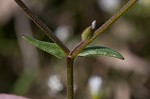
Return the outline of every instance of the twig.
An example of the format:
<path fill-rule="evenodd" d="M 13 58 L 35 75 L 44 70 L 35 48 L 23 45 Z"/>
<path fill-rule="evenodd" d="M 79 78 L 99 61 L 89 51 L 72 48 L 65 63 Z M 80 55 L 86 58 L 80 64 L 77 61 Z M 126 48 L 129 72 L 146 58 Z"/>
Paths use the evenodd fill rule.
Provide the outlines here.
<path fill-rule="evenodd" d="M 98 29 L 95 31 L 93 37 L 87 40 L 84 40 L 79 43 L 71 52 L 71 56 L 74 57 L 75 57 L 89 44 L 97 37 L 108 28 L 115 22 L 126 12 L 138 1 L 140 0 L 130 0 L 126 3 L 128 4 L 126 4 L 117 12 L 107 21 Z"/>
<path fill-rule="evenodd" d="M 29 8 L 20 0 L 15 0 L 18 5 L 25 11 L 28 16 L 41 30 L 45 32 L 46 35 L 54 42 L 64 51 L 66 55 L 69 55 L 69 51 L 70 52 L 68 48 L 59 40 L 47 26 L 35 15 L 29 10 L 31 9 L 27 9 Z"/>

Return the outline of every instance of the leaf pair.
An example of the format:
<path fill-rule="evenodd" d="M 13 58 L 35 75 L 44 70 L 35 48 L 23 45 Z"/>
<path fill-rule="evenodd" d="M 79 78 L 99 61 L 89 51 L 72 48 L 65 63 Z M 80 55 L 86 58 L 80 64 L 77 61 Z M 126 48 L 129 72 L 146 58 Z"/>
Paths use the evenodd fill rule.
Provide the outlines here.
<path fill-rule="evenodd" d="M 38 40 L 25 36 L 23 36 L 23 38 L 33 45 L 42 50 L 55 56 L 60 59 L 64 57 L 65 57 L 65 53 L 61 50 L 59 46 L 54 43 L 51 43 Z M 106 47 L 96 46 L 90 46 L 92 47 L 87 47 L 78 55 L 79 57 L 92 56 L 106 56 L 113 57 L 121 59 L 124 59 L 124 57 L 119 53 L 118 52 Z"/>

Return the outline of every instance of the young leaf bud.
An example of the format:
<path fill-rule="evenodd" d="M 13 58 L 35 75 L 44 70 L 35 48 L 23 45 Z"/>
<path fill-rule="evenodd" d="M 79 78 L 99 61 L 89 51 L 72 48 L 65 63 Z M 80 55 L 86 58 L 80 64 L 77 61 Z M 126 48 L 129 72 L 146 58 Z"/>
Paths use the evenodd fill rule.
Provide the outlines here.
<path fill-rule="evenodd" d="M 87 40 L 91 38 L 93 36 L 94 30 L 96 26 L 96 21 L 95 19 L 92 23 L 92 25 L 88 27 L 83 31 L 82 36 L 82 40 Z"/>
<path fill-rule="evenodd" d="M 90 25 L 89 27 L 88 27 L 83 31 L 82 36 L 82 40 L 86 40 L 91 38 L 93 33 L 92 28 Z"/>

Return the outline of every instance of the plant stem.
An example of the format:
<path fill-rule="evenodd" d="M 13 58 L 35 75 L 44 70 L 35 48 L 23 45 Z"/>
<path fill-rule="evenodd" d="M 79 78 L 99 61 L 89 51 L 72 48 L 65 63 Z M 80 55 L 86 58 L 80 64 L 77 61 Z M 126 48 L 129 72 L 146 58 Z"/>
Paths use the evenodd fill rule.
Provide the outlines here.
<path fill-rule="evenodd" d="M 46 25 L 46 24 L 43 23 L 37 16 L 33 14 L 27 6 L 20 0 L 15 0 L 18 5 L 23 9 L 31 20 L 43 31 L 44 31 L 47 36 L 61 48 L 67 56 L 69 55 L 70 51 L 56 36 L 54 34 Z"/>
<path fill-rule="evenodd" d="M 94 34 L 92 38 L 85 41 L 81 41 L 73 50 L 72 52 L 71 50 L 71 55 L 72 57 L 76 57 L 85 47 L 89 44 L 97 37 L 108 28 L 115 22 L 126 12 L 138 1 L 140 0 L 130 0 L 117 12 L 107 21 L 98 29 L 94 32 Z"/>
<path fill-rule="evenodd" d="M 67 62 L 67 96 L 68 98 L 66 99 L 73 99 L 74 93 L 74 89 L 73 76 L 73 70 L 74 58 L 68 57 L 66 58 Z"/>
<path fill-rule="evenodd" d="M 115 22 L 126 12 L 139 0 L 129 0 L 121 9 L 112 16 L 109 20 L 104 23 L 106 24 L 103 24 L 100 28 L 96 30 L 92 39 L 92 40 L 96 38 L 97 36 L 108 28 Z"/>

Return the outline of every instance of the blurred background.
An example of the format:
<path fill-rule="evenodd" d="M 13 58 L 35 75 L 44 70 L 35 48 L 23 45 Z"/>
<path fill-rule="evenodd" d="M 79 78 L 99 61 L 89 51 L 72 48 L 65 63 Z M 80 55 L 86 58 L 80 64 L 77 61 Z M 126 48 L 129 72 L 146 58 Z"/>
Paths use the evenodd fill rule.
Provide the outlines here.
<path fill-rule="evenodd" d="M 118 51 L 125 57 L 125 60 L 121 60 L 107 57 L 96 57 L 76 58 L 74 67 L 75 99 L 150 99 L 150 11 L 150 0 L 141 0 L 114 24 L 90 45 L 99 45 L 109 47 Z M 30 36 L 40 40 L 51 42 L 47 36 L 24 14 L 24 11 L 19 8 L 13 0 L 0 0 L 0 93 L 7 93 L 20 95 L 28 97 L 32 99 L 66 99 L 66 62 L 65 58 L 60 60 L 49 54 L 37 49 L 23 40 L 21 36 L 24 35 Z M 46 23 L 55 34 L 64 44 L 68 46 L 70 50 L 74 48 L 77 43 L 81 41 L 81 34 L 84 29 L 91 24 L 93 20 L 97 20 L 97 28 L 101 26 L 106 21 L 129 0 L 23 0 L 26 5 L 41 19 Z"/>

